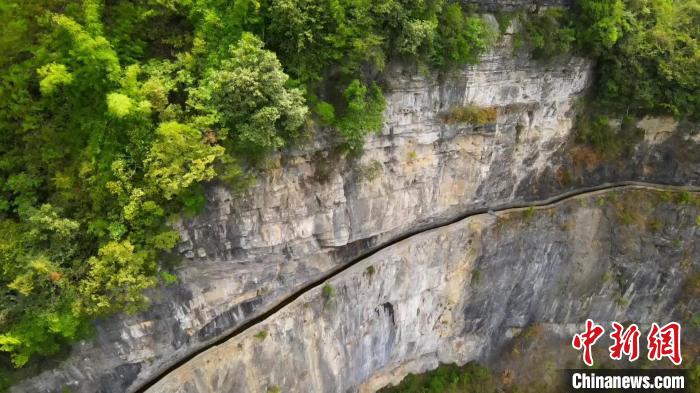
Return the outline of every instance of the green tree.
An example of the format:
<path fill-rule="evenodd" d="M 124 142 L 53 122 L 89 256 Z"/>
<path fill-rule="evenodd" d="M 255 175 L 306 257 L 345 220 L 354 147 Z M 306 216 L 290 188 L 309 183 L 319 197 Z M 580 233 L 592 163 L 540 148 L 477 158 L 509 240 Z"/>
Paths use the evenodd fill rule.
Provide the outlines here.
<path fill-rule="evenodd" d="M 596 55 L 601 53 L 602 51 L 611 49 L 623 35 L 628 28 L 625 13 L 625 9 L 622 0 L 606 1 L 581 0 L 576 2 L 576 40 L 589 52 Z"/>
<path fill-rule="evenodd" d="M 365 136 L 371 133 L 375 133 L 380 132 L 383 122 L 383 113 L 386 103 L 381 91 L 376 84 L 371 85 L 369 88 L 358 80 L 353 80 L 344 92 L 344 96 L 347 106 L 344 112 L 337 122 L 340 133 L 347 143 L 350 150 L 355 152 L 360 151 L 364 143 Z"/>
<path fill-rule="evenodd" d="M 526 42 L 534 57 L 540 59 L 547 59 L 568 53 L 572 50 L 575 40 L 575 30 L 571 25 L 572 22 L 568 13 L 561 9 L 552 8 L 546 10 L 539 14 L 529 16 L 525 22 L 523 30 L 521 34 L 525 37 L 522 40 Z"/>
<path fill-rule="evenodd" d="M 156 138 L 144 163 L 147 169 L 145 175 L 149 183 L 157 187 L 156 192 L 161 192 L 165 199 L 169 199 L 180 194 L 194 184 L 212 179 L 216 174 L 214 167 L 214 162 L 224 154 L 224 147 L 206 144 L 202 134 L 192 127 L 174 122 L 161 123 L 156 130 Z"/>
<path fill-rule="evenodd" d="M 282 71 L 282 67 L 275 54 L 264 49 L 261 41 L 252 34 L 245 33 L 236 45 L 231 47 L 229 57 L 209 71 L 198 88 L 191 91 L 191 105 L 214 119 L 212 125 L 217 124 L 229 133 L 220 137 L 230 137 L 235 144 L 235 149 L 247 154 L 259 155 L 284 146 L 286 141 L 296 139 L 309 111 L 305 105 L 302 93 L 299 89 L 287 87 L 288 76 Z"/>
<path fill-rule="evenodd" d="M 600 59 L 600 80 L 596 87 L 601 107 L 618 111 L 635 114 L 652 113 L 669 113 L 675 116 L 697 119 L 700 113 L 700 97 L 697 93 L 700 88 L 700 48 L 697 41 L 700 37 L 700 3 L 696 0 L 689 0 L 677 2 L 669 0 L 647 0 L 639 2 L 629 3 L 625 15 L 623 34 L 611 48 L 602 52 Z M 604 30 L 597 35 L 606 35 Z"/>
<path fill-rule="evenodd" d="M 452 67 L 465 64 L 474 64 L 487 49 L 495 34 L 480 16 L 466 14 L 459 4 L 453 3 L 446 6 L 445 11 L 440 14 L 438 24 L 438 36 L 435 46 L 435 50 L 432 54 L 432 63 L 439 67 Z"/>
<path fill-rule="evenodd" d="M 79 288 L 80 298 L 75 304 L 80 314 L 85 314 L 93 316 L 103 316 L 118 311 L 135 312 L 148 303 L 148 299 L 143 295 L 143 290 L 153 286 L 157 281 L 154 273 L 156 269 L 155 261 L 145 252 L 138 252 L 129 240 L 120 242 L 110 242 L 100 247 L 97 256 L 90 257 L 87 262 L 90 269 L 89 275 L 81 284 Z"/>

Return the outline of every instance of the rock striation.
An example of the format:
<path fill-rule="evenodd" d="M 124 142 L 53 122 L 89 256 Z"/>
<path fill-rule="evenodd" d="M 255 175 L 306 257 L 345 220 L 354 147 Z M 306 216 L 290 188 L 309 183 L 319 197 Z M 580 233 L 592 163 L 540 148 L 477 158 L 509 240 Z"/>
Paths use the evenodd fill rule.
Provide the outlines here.
<path fill-rule="evenodd" d="M 609 321 L 635 321 L 645 330 L 653 322 L 665 323 L 685 318 L 689 307 L 700 312 L 700 302 L 685 285 L 687 278 L 700 274 L 700 228 L 695 221 L 700 205 L 681 202 L 679 195 L 641 189 L 590 193 L 543 208 L 514 210 L 473 216 L 445 227 L 426 231 L 378 252 L 297 299 L 260 324 L 187 362 L 149 389 L 148 393 L 261 392 L 372 392 L 388 384 L 400 381 L 408 372 L 420 372 L 434 368 L 440 363 L 479 361 L 490 362 L 518 336 L 549 336 L 567 349 L 549 359 L 560 360 L 575 358 L 576 353 L 566 345 L 589 317 L 609 328 Z M 683 349 L 691 352 L 690 342 Z M 530 371 L 538 366 L 529 363 Z"/>
<path fill-rule="evenodd" d="M 462 0 L 462 3 L 475 7 L 479 10 L 491 12 L 505 12 L 525 10 L 534 11 L 544 7 L 568 7 L 574 4 L 574 0 Z"/>
<path fill-rule="evenodd" d="M 448 75 L 425 75 L 406 65 L 394 64 L 386 79 L 388 104 L 382 134 L 368 137 L 363 154 L 355 159 L 338 155 L 336 142 L 322 136 L 330 134 L 321 130 L 306 143 L 278 155 L 271 166 L 248 190 L 237 194 L 212 183 L 207 194 L 209 201 L 202 215 L 175 223 L 183 238 L 177 250 L 184 260 L 177 268 L 178 284 L 152 291 L 153 304 L 147 311 L 134 316 L 117 316 L 97 323 L 95 338 L 75 345 L 69 356 L 62 363 L 18 384 L 13 391 L 54 392 L 66 387 L 75 392 L 132 392 L 187 355 L 207 345 L 274 306 L 296 290 L 399 237 L 475 209 L 539 199 L 582 186 L 621 180 L 642 180 L 695 185 L 700 177 L 700 151 L 693 127 L 674 123 L 672 128 L 682 130 L 645 139 L 628 160 L 608 163 L 588 154 L 571 155 L 575 101 L 584 95 L 591 81 L 592 62 L 572 56 L 548 63 L 536 62 L 524 54 L 514 54 L 508 34 L 478 64 Z M 451 110 L 467 106 L 495 110 L 496 119 L 479 125 L 446 121 Z M 643 123 L 654 132 L 656 122 Z"/>

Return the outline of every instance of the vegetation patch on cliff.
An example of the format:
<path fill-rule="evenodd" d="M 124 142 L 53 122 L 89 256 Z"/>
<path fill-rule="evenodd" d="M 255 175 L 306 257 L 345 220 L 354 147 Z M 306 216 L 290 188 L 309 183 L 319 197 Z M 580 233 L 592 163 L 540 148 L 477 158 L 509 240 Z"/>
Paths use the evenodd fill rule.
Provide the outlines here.
<path fill-rule="evenodd" d="M 596 81 L 584 115 L 580 117 L 577 128 L 579 141 L 589 144 L 607 156 L 618 156 L 639 141 L 638 133 L 628 133 L 624 123 L 633 123 L 633 118 L 648 115 L 671 115 L 679 119 L 700 120 L 700 45 L 700 2 L 696 0 L 644 0 L 640 1 L 618 0 L 611 1 L 579 0 L 570 10 L 548 9 L 522 18 L 523 26 L 515 43 L 530 50 L 535 58 L 545 60 L 570 53 L 596 59 Z M 622 128 L 609 126 L 608 118 L 624 119 Z"/>
<path fill-rule="evenodd" d="M 409 374 L 399 385 L 385 388 L 378 391 L 381 393 L 441 393 L 445 392 L 464 393 L 479 393 L 496 392 L 496 385 L 494 377 L 486 367 L 474 362 L 471 362 L 461 367 L 455 364 L 442 365 L 435 370 L 422 374 Z"/>
<path fill-rule="evenodd" d="M 497 121 L 498 107 L 483 107 L 471 103 L 463 106 L 454 106 L 442 114 L 443 121 L 448 124 L 457 124 L 464 123 L 476 125 L 484 125 L 494 123 Z"/>
<path fill-rule="evenodd" d="M 696 0 L 673 1 L 669 0 L 613 1 L 581 0 L 567 13 L 549 10 L 526 21 L 523 40 L 528 42 L 535 51 L 546 57 L 570 51 L 597 58 L 598 66 L 597 72 L 598 80 L 595 87 L 595 106 L 615 113 L 632 114 L 648 114 L 659 113 L 691 118 L 697 120 L 700 113 L 700 64 L 698 40 L 700 36 L 700 3 Z"/>
<path fill-rule="evenodd" d="M 634 147 L 644 139 L 644 132 L 636 126 L 636 122 L 634 118 L 626 115 L 618 125 L 605 115 L 595 115 L 586 108 L 576 117 L 576 141 L 580 143 L 588 145 L 604 158 L 630 156 Z"/>

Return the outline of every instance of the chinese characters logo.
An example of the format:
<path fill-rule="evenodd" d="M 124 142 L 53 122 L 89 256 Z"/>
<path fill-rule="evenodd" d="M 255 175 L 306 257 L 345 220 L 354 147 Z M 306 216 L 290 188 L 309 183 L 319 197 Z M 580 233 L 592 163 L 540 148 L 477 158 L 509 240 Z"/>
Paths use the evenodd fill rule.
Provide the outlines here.
<path fill-rule="evenodd" d="M 663 326 L 653 323 L 647 337 L 647 358 L 651 361 L 661 360 L 667 357 L 674 365 L 680 365 L 682 361 L 680 342 L 681 336 L 681 326 L 674 321 Z M 613 342 L 609 349 L 610 359 L 621 360 L 624 356 L 631 362 L 636 361 L 640 355 L 639 341 L 641 334 L 639 327 L 635 324 L 631 324 L 626 328 L 618 322 L 612 322 L 613 331 L 609 335 Z M 573 348 L 582 352 L 582 359 L 586 365 L 593 366 L 592 346 L 603 336 L 605 329 L 588 318 L 585 331 L 574 335 L 572 342 Z"/>

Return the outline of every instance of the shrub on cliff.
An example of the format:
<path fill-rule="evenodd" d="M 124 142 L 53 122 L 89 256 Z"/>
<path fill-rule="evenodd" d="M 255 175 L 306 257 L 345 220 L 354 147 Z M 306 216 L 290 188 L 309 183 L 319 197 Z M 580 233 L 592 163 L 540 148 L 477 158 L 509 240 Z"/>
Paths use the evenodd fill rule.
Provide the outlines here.
<path fill-rule="evenodd" d="M 665 113 L 680 117 L 688 117 L 695 120 L 700 119 L 700 45 L 700 2 L 696 0 L 673 1 L 669 0 L 645 0 L 647 1 L 625 3 L 624 23 L 620 23 L 620 33 L 610 34 L 604 23 L 597 36 L 607 36 L 619 34 L 619 38 L 610 46 L 611 41 L 597 40 L 593 42 L 608 42 L 609 48 L 599 43 L 599 81 L 595 88 L 601 106 L 625 113 L 644 114 Z"/>
<path fill-rule="evenodd" d="M 553 8 L 545 11 L 540 14 L 533 15 L 526 19 L 520 37 L 520 42 L 524 42 L 535 58 L 542 59 L 546 59 L 565 54 L 570 52 L 575 39 L 575 32 L 571 24 L 570 19 L 565 10 Z"/>
<path fill-rule="evenodd" d="M 379 391 L 381 393 L 441 393 L 445 392 L 474 393 L 490 393 L 499 391 L 495 378 L 488 369 L 474 362 L 470 362 L 465 365 L 460 367 L 455 364 L 450 364 L 440 365 L 437 369 L 421 374 L 409 374 L 396 386 L 384 388 Z"/>
<path fill-rule="evenodd" d="M 477 125 L 485 125 L 491 123 L 495 123 L 497 119 L 498 108 L 494 107 L 481 107 L 470 103 L 466 105 L 453 107 L 442 115 L 445 122 L 449 124 L 462 123 L 467 123 Z"/>
<path fill-rule="evenodd" d="M 383 114 L 386 103 L 381 91 L 375 83 L 368 87 L 357 80 L 353 80 L 343 93 L 347 105 L 342 114 L 337 120 L 336 123 L 341 134 L 347 142 L 348 146 L 351 151 L 357 151 L 361 150 L 366 135 L 373 132 L 377 132 L 381 130 L 383 119 Z"/>
<path fill-rule="evenodd" d="M 571 51 L 597 60 L 597 81 L 594 87 L 594 106 L 598 111 L 616 116 L 625 115 L 668 114 L 681 118 L 700 119 L 700 49 L 698 42 L 700 35 L 700 2 L 696 0 L 643 0 L 637 1 L 615 0 L 611 1 L 579 0 L 570 11 L 550 9 L 524 17 L 524 27 L 518 40 L 525 43 L 536 58 L 547 59 Z"/>
<path fill-rule="evenodd" d="M 228 52 L 216 67 L 208 70 L 197 87 L 189 91 L 190 105 L 202 112 L 208 127 L 215 128 L 218 139 L 229 140 L 226 144 L 230 149 L 248 155 L 260 155 L 282 148 L 287 142 L 297 139 L 308 112 L 301 89 L 287 87 L 289 77 L 283 72 L 281 64 L 274 53 L 263 49 L 263 42 L 250 33 L 244 33 L 235 45 L 231 45 Z"/>

